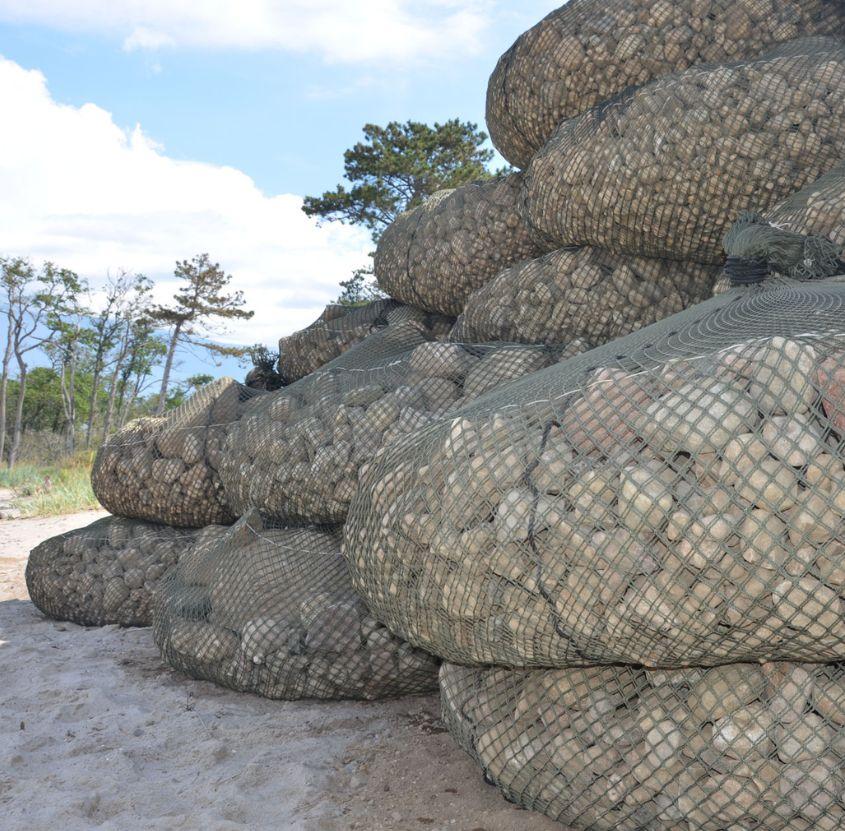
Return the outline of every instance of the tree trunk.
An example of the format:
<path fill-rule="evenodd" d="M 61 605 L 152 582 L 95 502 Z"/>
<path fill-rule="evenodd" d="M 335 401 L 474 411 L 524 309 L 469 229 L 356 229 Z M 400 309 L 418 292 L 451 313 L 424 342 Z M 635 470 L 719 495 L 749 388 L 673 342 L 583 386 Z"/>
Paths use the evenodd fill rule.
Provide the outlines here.
<path fill-rule="evenodd" d="M 168 349 L 160 393 L 156 413 L 160 417 L 164 412 L 171 371 L 175 353 L 178 343 L 183 322 L 179 321 L 175 324 Z"/>
<path fill-rule="evenodd" d="M 86 450 L 90 448 L 94 422 L 98 388 L 100 381 L 102 356 L 96 358 L 94 370 L 92 376 L 92 387 L 89 402 L 89 411 L 86 425 L 85 446 Z"/>
<path fill-rule="evenodd" d="M 12 469 L 15 465 L 20 448 L 22 435 L 23 417 L 23 409 L 26 390 L 27 374 L 27 365 L 19 356 L 18 360 L 19 370 L 19 389 L 15 412 L 15 417 L 12 440 L 9 450 L 8 464 L 8 468 Z"/>
<path fill-rule="evenodd" d="M 13 322 L 11 313 L 7 313 L 7 336 L 2 365 L 2 371 L 0 374 L 0 464 L 2 464 L 5 452 L 7 421 L 7 401 L 8 391 L 9 369 L 13 352 Z"/>
<path fill-rule="evenodd" d="M 131 332 L 129 324 L 127 324 L 121 341 L 119 350 L 109 382 L 109 392 L 107 406 L 103 424 L 101 442 L 105 442 L 108 436 L 115 413 L 118 389 L 125 360 L 129 352 Z"/>

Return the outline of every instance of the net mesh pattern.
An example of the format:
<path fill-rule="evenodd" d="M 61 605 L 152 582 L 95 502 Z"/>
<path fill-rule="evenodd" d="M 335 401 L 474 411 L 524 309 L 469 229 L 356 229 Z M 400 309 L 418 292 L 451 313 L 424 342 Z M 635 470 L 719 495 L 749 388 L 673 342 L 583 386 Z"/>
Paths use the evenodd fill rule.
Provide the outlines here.
<path fill-rule="evenodd" d="M 543 247 L 526 226 L 519 213 L 521 174 L 513 174 L 489 181 L 471 184 L 433 195 L 423 205 L 402 214 L 386 229 L 379 241 L 375 255 L 374 268 L 379 286 L 392 297 L 430 311 L 455 316 L 461 312 L 467 296 L 511 263 L 535 257 L 555 246 Z"/>
<path fill-rule="evenodd" d="M 789 831 L 845 828 L 845 743 L 845 671 L 842 664 L 775 663 L 734 663 L 709 669 L 645 670 L 633 666 L 522 671 L 499 668 L 466 668 L 444 663 L 440 673 L 442 714 L 452 736 L 509 800 L 552 817 L 574 831 L 725 831 L 735 829 Z"/>
<path fill-rule="evenodd" d="M 181 552 L 194 543 L 198 532 L 118 517 L 105 517 L 87 526 L 46 540 L 31 551 L 26 568 L 26 583 L 31 600 L 46 616 L 88 626 L 115 624 L 123 626 L 150 626 L 152 621 L 152 596 L 158 584 L 175 564 Z"/>
<path fill-rule="evenodd" d="M 132 422 L 105 442 L 97 452 L 92 471 L 92 487 L 100 503 L 113 514 L 176 526 L 195 527 L 232 522 L 236 518 L 226 500 L 218 474 L 224 440 L 232 425 L 267 393 L 248 388 L 228 378 L 221 378 L 203 388 L 181 406 L 162 418 L 142 418 Z"/>
<path fill-rule="evenodd" d="M 509 162 L 524 169 L 562 121 L 578 115 L 628 89 L 699 64 L 732 62 L 755 57 L 773 45 L 805 35 L 845 35 L 845 12 L 837 0 L 671 0 L 571 0 L 524 33 L 500 59 L 490 79 L 487 92 L 487 125 L 494 145 Z"/>
<path fill-rule="evenodd" d="M 154 618 L 154 636 L 165 662 L 184 673 L 237 690 L 275 699 L 324 698 L 374 699 L 430 691 L 437 686 L 437 660 L 399 640 L 374 618 L 355 594 L 340 549 L 340 531 L 329 528 L 281 528 L 266 524 L 253 510 L 229 528 L 218 528 L 201 544 L 185 552 L 157 595 Z"/>
<path fill-rule="evenodd" d="M 765 216 L 751 212 L 742 215 L 726 234 L 724 247 L 730 261 L 737 260 L 741 263 L 762 263 L 768 271 L 798 279 L 819 279 L 840 273 L 843 269 L 843 247 L 845 243 L 845 164 L 839 164 L 816 181 L 806 186 L 766 212 Z M 724 290 L 731 283 L 726 275 L 718 283 L 717 290 Z"/>
<path fill-rule="evenodd" d="M 764 211 L 833 168 L 845 151 L 845 46 L 828 38 L 808 38 L 785 45 L 756 60 L 728 65 L 695 67 L 624 94 L 562 124 L 534 158 L 525 175 L 523 188 L 524 214 L 531 225 L 559 246 L 587 244 L 630 254 L 718 263 L 722 260 L 722 239 L 730 223 L 744 210 Z"/>
<path fill-rule="evenodd" d="M 578 339 L 593 348 L 664 318 L 708 297 L 719 274 L 719 267 L 622 255 L 589 247 L 556 251 L 537 259 L 515 264 L 470 295 L 455 328 L 457 339 L 470 342 L 503 341 L 552 344 L 569 342 Z"/>
<path fill-rule="evenodd" d="M 456 663 L 537 666 L 630 662 L 651 666 L 680 666 L 760 659 L 829 660 L 845 657 L 843 516 L 845 512 L 845 285 L 834 281 L 800 284 L 776 280 L 761 287 L 735 289 L 623 338 L 515 381 L 384 450 L 363 473 L 345 528 L 345 548 L 355 585 L 377 617 L 410 642 Z"/>
<path fill-rule="evenodd" d="M 416 320 L 432 332 L 433 336 L 444 336 L 448 331 L 451 320 L 407 307 L 391 299 L 380 299 L 358 307 L 333 305 L 326 308 L 320 318 L 308 327 L 289 336 L 281 338 L 279 342 L 279 372 L 289 384 L 317 370 L 375 332 L 389 325 Z"/>
<path fill-rule="evenodd" d="M 343 522 L 357 488 L 360 471 L 387 445 L 445 417 L 449 411 L 488 392 L 492 388 L 542 368 L 579 347 L 564 349 L 507 344 L 465 345 L 425 340 L 430 335 L 412 322 L 377 332 L 324 368 L 279 392 L 268 395 L 230 431 L 220 471 L 229 504 L 240 515 L 252 505 L 272 520 L 325 523 Z"/>
<path fill-rule="evenodd" d="M 841 163 L 816 181 L 806 186 L 767 212 L 765 217 L 774 225 L 797 234 L 822 236 L 841 246 L 845 246 L 845 163 Z"/>

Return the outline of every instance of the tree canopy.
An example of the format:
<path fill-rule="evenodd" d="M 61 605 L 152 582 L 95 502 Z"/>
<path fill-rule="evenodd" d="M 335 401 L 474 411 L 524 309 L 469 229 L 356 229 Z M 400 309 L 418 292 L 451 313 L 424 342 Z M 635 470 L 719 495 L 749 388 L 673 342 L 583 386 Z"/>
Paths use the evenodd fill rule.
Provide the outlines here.
<path fill-rule="evenodd" d="M 366 124 L 363 129 L 364 139 L 344 153 L 344 171 L 348 185 L 341 184 L 317 197 L 305 197 L 303 209 L 307 215 L 325 220 L 361 225 L 369 229 L 375 240 L 399 213 L 419 205 L 426 197 L 437 191 L 492 177 L 487 165 L 494 159 L 494 152 L 484 146 L 488 136 L 473 123 L 454 119 L 432 126 L 417 121 L 391 122 L 385 126 Z"/>
<path fill-rule="evenodd" d="M 243 348 L 227 347 L 208 341 L 199 330 L 201 326 L 207 327 L 211 319 L 250 319 L 255 312 L 243 309 L 245 300 L 241 291 L 226 293 L 226 289 L 233 278 L 216 263 L 212 263 L 208 254 L 203 253 L 188 260 L 177 261 L 174 275 L 183 282 L 173 297 L 174 303 L 169 306 L 155 306 L 149 314 L 153 320 L 170 326 L 171 330 L 159 397 L 158 414 L 163 413 L 168 400 L 168 390 L 175 353 L 181 344 L 191 344 L 212 352 L 228 355 L 243 355 L 247 351 Z"/>

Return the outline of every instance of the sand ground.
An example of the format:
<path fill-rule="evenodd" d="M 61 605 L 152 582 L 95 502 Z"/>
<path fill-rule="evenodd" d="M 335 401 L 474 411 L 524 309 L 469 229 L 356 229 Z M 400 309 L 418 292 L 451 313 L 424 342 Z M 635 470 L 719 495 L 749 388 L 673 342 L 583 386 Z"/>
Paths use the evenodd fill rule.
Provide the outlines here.
<path fill-rule="evenodd" d="M 88 628 L 48 620 L 29 602 L 23 576 L 28 551 L 43 538 L 86 524 L 101 515 L 89 512 L 65 517 L 0 521 L 0 826 L 4 831 L 176 829 L 295 829 L 325 831 L 561 831 L 559 825 L 506 803 L 495 789 L 483 783 L 479 769 L 454 744 L 439 721 L 437 696 L 414 697 L 388 702 L 274 702 L 231 692 L 181 676 L 162 665 L 148 629 Z"/>

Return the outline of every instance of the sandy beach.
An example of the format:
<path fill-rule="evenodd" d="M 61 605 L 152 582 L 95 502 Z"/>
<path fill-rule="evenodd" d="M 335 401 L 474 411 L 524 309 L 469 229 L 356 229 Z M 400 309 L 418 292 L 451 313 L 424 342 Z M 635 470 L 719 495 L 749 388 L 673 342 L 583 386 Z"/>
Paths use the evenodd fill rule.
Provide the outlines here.
<path fill-rule="evenodd" d="M 58 828 L 67 831 L 78 829 L 298 829 L 313 831 L 550 831 L 562 826 L 506 803 L 495 789 L 483 783 L 480 769 L 456 747 L 440 722 L 438 696 L 413 697 L 389 702 L 274 702 L 228 691 L 178 675 L 161 663 L 149 629 L 89 628 L 48 620 L 28 600 L 23 574 L 29 549 L 44 538 L 89 523 L 103 514 L 90 512 L 58 518 L 13 520 L 0 522 L 0 826 L 6 831 Z"/>

